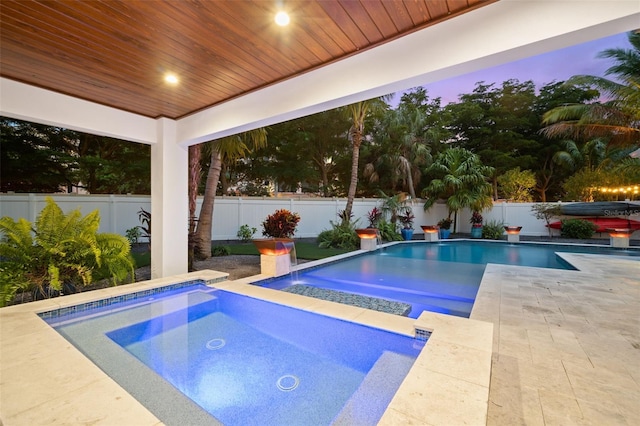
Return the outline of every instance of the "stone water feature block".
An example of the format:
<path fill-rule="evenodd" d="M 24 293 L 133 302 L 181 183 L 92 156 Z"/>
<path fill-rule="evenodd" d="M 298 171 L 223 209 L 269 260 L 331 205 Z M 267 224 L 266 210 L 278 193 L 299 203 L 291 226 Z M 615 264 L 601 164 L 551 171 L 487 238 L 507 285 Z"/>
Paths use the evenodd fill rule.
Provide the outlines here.
<path fill-rule="evenodd" d="M 439 241 L 439 232 L 438 226 L 434 225 L 422 225 L 421 227 L 424 233 L 424 240 L 432 242 Z"/>
<path fill-rule="evenodd" d="M 610 236 L 610 246 L 618 248 L 629 248 L 630 244 L 630 237 L 634 230 L 629 228 L 608 228 L 607 231 Z"/>
<path fill-rule="evenodd" d="M 291 272 L 291 258 L 289 253 L 278 255 L 264 255 L 264 254 L 260 256 L 261 264 L 261 274 L 271 277 L 276 277 L 288 274 Z"/>
<path fill-rule="evenodd" d="M 427 241 L 434 242 L 439 241 L 439 236 L 437 232 L 435 233 L 425 233 L 424 235 L 424 239 Z"/>
<path fill-rule="evenodd" d="M 504 228 L 507 234 L 507 241 L 509 242 L 516 243 L 520 241 L 520 237 L 519 235 L 522 228 L 522 226 L 504 226 Z"/>
<path fill-rule="evenodd" d="M 360 242 L 360 246 L 361 250 L 376 250 L 377 248 L 377 240 L 375 239 L 361 239 Z"/>

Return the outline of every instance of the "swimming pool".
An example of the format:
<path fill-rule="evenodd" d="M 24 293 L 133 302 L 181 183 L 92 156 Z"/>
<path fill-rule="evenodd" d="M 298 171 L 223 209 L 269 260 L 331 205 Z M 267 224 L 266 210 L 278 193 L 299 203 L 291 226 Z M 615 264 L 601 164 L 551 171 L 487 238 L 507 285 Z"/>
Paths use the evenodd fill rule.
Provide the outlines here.
<path fill-rule="evenodd" d="M 296 291 L 296 286 L 313 287 L 379 298 L 397 302 L 409 303 L 411 307 L 408 317 L 415 318 L 424 310 L 464 317 L 469 317 L 487 263 L 562 269 L 574 269 L 555 254 L 559 252 L 603 254 L 613 254 L 621 256 L 640 256 L 640 250 L 632 249 L 622 250 L 599 246 L 520 243 L 514 244 L 499 242 L 459 240 L 435 243 L 417 242 L 393 244 L 369 253 L 307 270 L 302 269 L 292 276 L 288 275 L 255 283 L 260 286 L 288 291 Z"/>
<path fill-rule="evenodd" d="M 376 424 L 425 343 L 409 337 L 195 284 L 191 286 L 138 299 L 68 314 L 43 315 L 52 326 L 166 424 L 271 424 L 328 424 L 332 422 Z"/>

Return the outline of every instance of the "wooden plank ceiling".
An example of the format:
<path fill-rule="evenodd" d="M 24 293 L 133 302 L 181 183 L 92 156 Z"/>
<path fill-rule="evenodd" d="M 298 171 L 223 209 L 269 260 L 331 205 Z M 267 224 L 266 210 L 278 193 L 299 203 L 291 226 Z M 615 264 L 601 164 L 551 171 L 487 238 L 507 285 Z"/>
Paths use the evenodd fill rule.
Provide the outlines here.
<path fill-rule="evenodd" d="M 490 3 L 495 0 L 290 0 L 286 1 L 248 0 L 191 0 L 171 1 L 61 0 L 53 1 L 1 0 L 0 5 L 0 76 L 150 117 L 179 118 L 205 108 L 314 69 Z M 291 23 L 285 27 L 275 26 L 274 17 L 280 2 L 291 17 Z M 166 72 L 175 73 L 180 82 L 172 87 L 163 81 Z"/>

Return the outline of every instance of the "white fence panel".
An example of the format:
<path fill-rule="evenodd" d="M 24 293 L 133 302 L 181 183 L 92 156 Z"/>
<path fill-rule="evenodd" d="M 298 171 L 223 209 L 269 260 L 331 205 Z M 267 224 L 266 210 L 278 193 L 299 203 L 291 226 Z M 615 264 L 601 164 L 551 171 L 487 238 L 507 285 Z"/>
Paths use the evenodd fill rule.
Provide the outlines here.
<path fill-rule="evenodd" d="M 7 216 L 11 217 L 15 220 L 23 218 L 33 222 L 46 204 L 46 197 L 50 196 L 65 213 L 78 209 L 85 215 L 97 209 L 100 213 L 101 221 L 99 231 L 125 235 L 127 229 L 140 225 L 137 212 L 142 208 L 150 212 L 151 202 L 150 196 L 102 195 L 56 194 L 0 194 L 0 217 Z"/>
<path fill-rule="evenodd" d="M 309 198 L 299 197 L 277 198 L 255 197 L 217 197 L 215 201 L 212 235 L 212 240 L 235 240 L 240 226 L 245 225 L 257 228 L 255 238 L 261 238 L 262 224 L 267 216 L 279 209 L 286 209 L 299 214 L 301 218 L 295 237 L 302 238 L 315 238 L 321 231 L 331 228 L 330 221 L 338 222 L 338 213 L 346 207 L 346 198 Z M 109 232 L 125 235 L 127 230 L 141 224 L 137 215 L 141 208 L 151 212 L 151 200 L 150 196 L 114 195 L 48 194 L 0 194 L 0 216 L 9 216 L 16 220 L 22 217 L 33 222 L 45 204 L 45 198 L 50 195 L 65 212 L 79 208 L 84 215 L 98 208 L 101 216 L 100 232 Z M 521 236 L 547 236 L 548 231 L 543 220 L 536 219 L 531 209 L 535 203 L 496 203 L 491 210 L 482 211 L 485 223 L 492 220 L 513 226 L 523 226 Z M 436 204 L 427 212 L 422 211 L 423 200 L 415 200 L 412 206 L 415 217 L 414 228 L 417 234 L 421 233 L 420 225 L 434 225 L 441 219 L 447 217 L 447 210 L 445 204 Z M 375 207 L 380 207 L 380 199 L 356 198 L 353 204 L 353 218 L 358 220 L 358 227 L 368 226 L 367 213 Z M 472 212 L 463 209 L 457 216 L 457 232 L 469 233 L 471 228 L 469 221 Z M 631 238 L 640 239 L 640 232 L 636 232 Z M 199 197 L 197 206 L 198 212 L 203 199 Z M 187 217 L 185 223 L 174 225 L 187 227 Z M 558 234 L 558 230 L 554 230 L 554 235 Z"/>

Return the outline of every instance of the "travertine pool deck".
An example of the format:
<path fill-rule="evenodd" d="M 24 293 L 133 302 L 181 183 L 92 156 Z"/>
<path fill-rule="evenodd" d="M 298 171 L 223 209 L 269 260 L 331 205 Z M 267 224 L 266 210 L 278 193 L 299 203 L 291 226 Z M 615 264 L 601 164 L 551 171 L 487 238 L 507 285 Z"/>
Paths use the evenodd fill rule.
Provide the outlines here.
<path fill-rule="evenodd" d="M 261 277 L 227 282 L 215 282 L 215 287 L 413 336 L 415 326 L 434 332 L 379 423 L 386 425 L 519 425 L 571 425 L 634 424 L 640 415 L 640 261 L 608 256 L 564 254 L 565 259 L 581 270 L 569 271 L 497 265 L 488 265 L 470 319 L 425 312 L 417 320 L 248 285 Z M 34 313 L 197 278 L 213 281 L 223 280 L 226 274 L 208 271 L 100 290 L 0 309 L 0 425 L 159 425 L 163 423 L 87 359 Z"/>
<path fill-rule="evenodd" d="M 581 254 L 560 254 L 580 271 L 574 271 L 488 265 L 470 318 L 494 323 L 493 357 L 487 425 L 637 425 L 640 418 L 640 261 L 622 257 Z"/>

